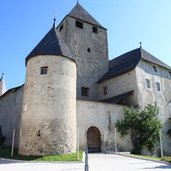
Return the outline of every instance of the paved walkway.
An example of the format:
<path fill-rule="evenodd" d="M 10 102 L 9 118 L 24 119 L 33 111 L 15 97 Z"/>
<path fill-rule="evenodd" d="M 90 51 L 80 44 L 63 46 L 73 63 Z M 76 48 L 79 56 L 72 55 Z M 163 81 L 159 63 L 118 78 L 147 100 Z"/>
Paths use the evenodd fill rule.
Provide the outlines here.
<path fill-rule="evenodd" d="M 171 165 L 163 164 L 164 163 L 153 162 L 145 160 L 138 159 L 127 157 L 111 154 L 95 154 L 89 156 L 89 161 L 90 171 L 143 171 L 164 171 L 171 170 Z"/>
<path fill-rule="evenodd" d="M 148 171 L 167 171 L 171 170 L 171 165 L 143 160 L 120 156 L 112 154 L 89 154 L 89 171 L 143 171 L 141 170 Z M 27 162 L 4 160 L 0 159 L 0 171 L 84 171 L 84 163 L 74 162 L 53 162 L 49 163 L 41 162 Z"/>

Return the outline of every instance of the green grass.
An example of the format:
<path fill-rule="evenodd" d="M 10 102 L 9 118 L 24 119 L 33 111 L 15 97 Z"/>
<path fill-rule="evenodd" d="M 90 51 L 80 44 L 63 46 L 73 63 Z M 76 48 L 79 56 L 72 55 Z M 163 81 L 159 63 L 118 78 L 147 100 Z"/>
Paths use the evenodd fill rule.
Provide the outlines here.
<path fill-rule="evenodd" d="M 150 156 L 140 155 L 131 154 L 130 156 L 136 157 L 144 159 L 149 159 L 157 161 L 160 161 L 161 159 L 162 158 Z"/>
<path fill-rule="evenodd" d="M 171 157 L 165 157 L 161 158 L 161 161 L 165 161 L 171 163 Z"/>
<path fill-rule="evenodd" d="M 144 159 L 149 159 L 157 161 L 163 161 L 171 163 L 171 157 L 164 157 L 162 158 L 150 156 L 138 155 L 131 154 L 131 156 L 133 156 Z"/>
<path fill-rule="evenodd" d="M 78 160 L 77 157 L 77 153 L 68 154 L 60 155 L 56 155 L 40 156 L 23 156 L 18 154 L 18 149 L 14 149 L 14 154 L 12 158 L 12 159 L 21 160 L 33 161 L 82 161 L 83 156 L 83 152 L 81 150 L 79 153 L 79 157 L 80 159 Z M 11 148 L 7 147 L 1 147 L 0 150 L 0 157 L 2 158 L 6 158 L 11 159 Z"/>

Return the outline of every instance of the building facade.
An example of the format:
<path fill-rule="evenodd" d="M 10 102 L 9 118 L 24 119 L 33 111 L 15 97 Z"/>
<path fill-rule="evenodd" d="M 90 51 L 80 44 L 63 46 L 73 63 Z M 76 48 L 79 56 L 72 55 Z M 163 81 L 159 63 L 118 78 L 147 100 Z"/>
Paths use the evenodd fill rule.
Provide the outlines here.
<path fill-rule="evenodd" d="M 78 3 L 62 21 L 56 28 L 55 22 L 50 30 L 26 58 L 26 80 L 24 85 L 9 90 L 0 96 L 0 123 L 3 133 L 6 137 L 6 144 L 10 146 L 12 139 L 12 131 L 16 129 L 15 146 L 19 148 L 19 153 L 25 155 L 36 155 L 59 154 L 74 152 L 78 144 L 83 150 L 87 145 L 90 151 L 107 151 L 116 150 L 116 146 L 118 151 L 131 151 L 132 147 L 131 141 L 129 135 L 123 138 L 116 130 L 115 125 L 117 121 L 123 118 L 123 106 L 143 107 L 149 103 L 156 104 L 159 108 L 159 117 L 163 124 L 163 145 L 165 154 L 171 154 L 170 146 L 171 142 L 167 133 L 169 128 L 168 119 L 171 115 L 171 68 L 155 57 L 144 50 L 141 46 L 138 48 L 111 60 L 108 59 L 108 53 L 107 30 L 97 21 Z M 1 78 L 0 85 L 4 82 Z"/>

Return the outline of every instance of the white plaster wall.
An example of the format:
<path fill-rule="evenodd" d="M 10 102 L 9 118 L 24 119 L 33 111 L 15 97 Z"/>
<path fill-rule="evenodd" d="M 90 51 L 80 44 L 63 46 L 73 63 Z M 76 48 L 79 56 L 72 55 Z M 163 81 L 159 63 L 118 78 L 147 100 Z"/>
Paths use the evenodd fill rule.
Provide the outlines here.
<path fill-rule="evenodd" d="M 12 142 L 13 129 L 14 131 L 14 128 L 16 132 L 15 137 L 15 147 L 18 147 L 19 139 L 20 122 L 21 116 L 22 107 L 23 97 L 23 87 L 21 87 L 16 89 L 10 90 L 0 97 L 0 124 L 2 128 L 2 132 L 5 137 L 6 137 L 6 142 L 4 143 L 8 146 L 11 146 Z"/>
<path fill-rule="evenodd" d="M 114 134 L 115 125 L 116 121 L 122 119 L 123 117 L 123 106 L 119 105 L 115 105 L 104 103 L 88 101 L 81 100 L 77 100 L 77 116 L 79 132 L 79 140 L 80 148 L 84 149 L 86 145 L 87 141 L 87 131 L 89 127 L 94 126 L 98 128 L 101 134 L 101 142 L 102 144 L 101 149 L 102 151 L 113 150 L 115 149 L 115 144 L 114 146 L 115 138 L 115 132 Z M 129 136 L 121 137 L 120 133 L 118 131 L 117 134 L 117 142 L 118 150 L 121 151 L 131 151 L 132 147 L 130 138 Z"/>
<path fill-rule="evenodd" d="M 75 62 L 65 57 L 57 56 L 38 56 L 30 59 L 27 63 L 27 71 L 25 87 L 24 92 L 24 97 L 21 127 L 20 142 L 19 153 L 26 155 L 37 155 L 58 154 L 74 152 L 76 149 L 76 66 Z M 40 68 L 48 65 L 48 73 L 44 75 L 40 75 Z"/>
<path fill-rule="evenodd" d="M 152 104 L 156 104 L 158 106 L 159 110 L 158 116 L 161 121 L 163 125 L 162 135 L 163 139 L 163 143 L 164 153 L 167 154 L 171 154 L 171 148 L 170 150 L 171 140 L 167 134 L 167 132 L 170 126 L 170 124 L 167 119 L 171 117 L 171 107 L 169 103 L 171 99 L 171 79 L 169 76 L 168 72 L 169 70 L 165 68 L 155 65 L 157 67 L 158 72 L 156 73 L 154 72 L 152 67 L 154 64 L 151 63 L 144 60 L 141 60 L 135 70 L 136 71 L 136 75 L 138 86 L 138 100 L 139 106 L 143 107 L 144 106 L 150 103 Z M 151 83 L 151 89 L 147 88 L 145 83 L 145 79 L 149 79 Z M 159 82 L 161 87 L 161 91 L 156 91 L 156 87 L 155 82 Z"/>
<path fill-rule="evenodd" d="M 108 98 L 122 94 L 128 92 L 132 90 L 134 90 L 134 95 L 131 95 L 128 100 L 127 103 L 129 105 L 135 105 L 135 107 L 138 103 L 138 90 L 136 78 L 135 70 L 134 70 L 127 73 L 126 73 L 114 78 L 112 78 L 103 82 L 99 84 L 98 85 L 98 98 L 99 100 Z M 106 86 L 107 86 L 107 95 L 104 95 L 103 92 L 103 87 Z"/>
<path fill-rule="evenodd" d="M 0 96 L 6 92 L 7 91 L 4 78 L 3 77 L 0 81 Z"/>

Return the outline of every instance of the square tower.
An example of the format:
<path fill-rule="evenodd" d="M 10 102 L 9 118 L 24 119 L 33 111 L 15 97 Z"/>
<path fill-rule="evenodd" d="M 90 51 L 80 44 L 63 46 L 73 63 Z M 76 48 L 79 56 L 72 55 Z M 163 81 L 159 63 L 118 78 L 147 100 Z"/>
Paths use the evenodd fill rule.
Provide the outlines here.
<path fill-rule="evenodd" d="M 92 100 L 96 100 L 97 98 L 96 84 L 99 79 L 108 71 L 108 52 L 107 33 L 106 29 L 91 16 L 78 2 L 75 7 L 71 11 L 62 21 L 59 25 L 58 29 L 66 44 L 69 49 L 75 58 L 77 65 L 77 99 Z"/>

